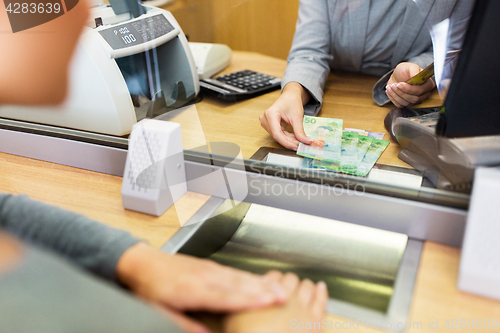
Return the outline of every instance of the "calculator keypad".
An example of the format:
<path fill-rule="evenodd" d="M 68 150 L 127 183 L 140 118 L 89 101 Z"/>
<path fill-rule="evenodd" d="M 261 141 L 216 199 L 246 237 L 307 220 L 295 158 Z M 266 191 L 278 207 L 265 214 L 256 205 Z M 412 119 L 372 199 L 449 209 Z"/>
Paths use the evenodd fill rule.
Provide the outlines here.
<path fill-rule="evenodd" d="M 243 71 L 236 72 L 210 79 L 204 79 L 200 80 L 200 86 L 203 91 L 213 94 L 217 94 L 218 98 L 229 101 L 234 101 L 247 98 L 251 98 L 280 88 L 281 84 L 281 79 L 279 78 L 249 70 L 241 70 Z"/>
<path fill-rule="evenodd" d="M 228 85 L 232 86 L 248 91 L 252 91 L 271 86 L 277 78 L 275 77 L 260 73 L 258 73 L 248 70 L 237 72 L 221 76 L 215 79 Z"/>

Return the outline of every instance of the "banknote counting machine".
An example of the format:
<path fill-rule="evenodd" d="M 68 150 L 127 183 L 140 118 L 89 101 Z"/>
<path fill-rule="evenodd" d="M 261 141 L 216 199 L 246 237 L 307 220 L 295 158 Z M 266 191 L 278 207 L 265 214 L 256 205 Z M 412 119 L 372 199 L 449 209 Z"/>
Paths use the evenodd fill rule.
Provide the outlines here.
<path fill-rule="evenodd" d="M 199 83 L 195 65 L 187 40 L 179 25 L 169 12 L 155 7 L 141 6 L 141 13 L 128 12 L 118 0 L 118 7 L 99 4 L 92 8 L 91 17 L 80 39 L 70 70 L 70 86 L 68 98 L 63 105 L 51 107 L 29 107 L 7 106 L 0 107 L 0 118 L 4 118 L 69 128 L 91 132 L 121 136 L 129 133 L 136 122 L 146 117 L 153 117 L 164 112 L 181 107 L 195 97 L 199 91 Z"/>

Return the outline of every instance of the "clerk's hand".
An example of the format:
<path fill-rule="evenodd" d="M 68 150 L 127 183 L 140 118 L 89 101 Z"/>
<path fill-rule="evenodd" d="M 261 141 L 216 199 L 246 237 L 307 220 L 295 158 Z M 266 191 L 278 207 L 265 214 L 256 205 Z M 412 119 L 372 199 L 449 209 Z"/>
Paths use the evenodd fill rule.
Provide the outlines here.
<path fill-rule="evenodd" d="M 435 86 L 433 79 L 428 79 L 425 83 L 419 86 L 414 86 L 405 82 L 420 72 L 422 68 L 415 64 L 407 62 L 403 62 L 398 64 L 390 78 L 386 87 L 386 93 L 389 98 L 396 107 L 408 106 L 420 103 L 429 98 L 430 93 Z"/>
<path fill-rule="evenodd" d="M 140 297 L 154 304 L 178 311 L 194 311 L 231 312 L 263 307 L 286 302 L 288 298 L 288 294 L 280 283 L 261 276 L 220 265 L 211 261 L 178 254 L 173 255 L 161 252 L 143 243 L 139 243 L 126 250 L 119 260 L 117 266 L 117 279 Z"/>
<path fill-rule="evenodd" d="M 290 82 L 285 86 L 281 95 L 259 118 L 262 127 L 279 143 L 286 148 L 294 150 L 298 150 L 299 141 L 308 144 L 312 142 L 305 134 L 303 126 L 303 114 L 304 112 L 303 105 L 306 104 L 310 97 L 309 93 L 297 82 Z M 293 127 L 293 133 L 284 130 L 288 123 Z"/>
<path fill-rule="evenodd" d="M 268 308 L 245 311 L 240 313 L 230 315 L 225 319 L 224 326 L 226 333 L 285 333 L 297 331 L 296 330 L 299 323 L 310 323 L 321 322 L 324 318 L 328 296 L 326 284 L 322 282 L 315 284 L 309 280 L 303 280 L 301 283 L 295 274 L 289 273 L 284 275 L 278 272 L 270 272 L 267 275 L 277 281 L 282 281 L 291 297 L 285 305 L 268 307 Z M 317 329 L 315 325 L 313 329 L 306 330 L 309 332 L 320 332 L 321 328 Z"/>

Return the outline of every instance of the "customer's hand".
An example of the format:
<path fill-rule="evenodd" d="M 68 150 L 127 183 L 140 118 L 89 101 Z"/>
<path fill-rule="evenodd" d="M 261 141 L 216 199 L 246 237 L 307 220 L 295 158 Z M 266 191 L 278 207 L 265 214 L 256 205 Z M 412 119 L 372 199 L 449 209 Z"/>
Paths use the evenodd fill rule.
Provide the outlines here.
<path fill-rule="evenodd" d="M 190 333 L 209 333 L 211 332 L 206 326 L 199 322 L 184 314 L 179 311 L 174 310 L 163 307 L 158 309 L 172 321 L 180 328 L 181 328 L 183 332 Z"/>
<path fill-rule="evenodd" d="M 139 243 L 126 250 L 117 263 L 117 276 L 120 282 L 127 286 L 136 294 L 142 298 L 154 304 L 178 311 L 189 311 L 206 310 L 214 312 L 231 312 L 285 303 L 289 296 L 279 281 L 275 281 L 268 278 L 220 265 L 211 261 L 179 254 L 173 255 L 161 252 L 143 243 Z"/>
<path fill-rule="evenodd" d="M 396 107 L 408 106 L 420 103 L 425 100 L 428 99 L 431 91 L 435 86 L 433 79 L 428 79 L 425 83 L 419 86 L 414 86 L 405 82 L 420 72 L 422 68 L 415 64 L 407 62 L 402 63 L 398 64 L 390 78 L 386 87 L 386 94 Z"/>
<path fill-rule="evenodd" d="M 312 324 L 314 329 L 306 330 L 309 332 L 320 332 L 321 328 L 314 327 L 315 322 L 321 322 L 324 318 L 328 296 L 327 288 L 325 283 L 321 282 L 315 285 L 309 280 L 305 280 L 300 283 L 297 276 L 291 273 L 283 275 L 278 272 L 271 272 L 266 275 L 270 277 L 276 282 L 281 281 L 290 295 L 290 299 L 285 305 L 268 307 L 264 309 L 251 310 L 231 315 L 227 317 L 224 324 L 226 333 L 276 333 L 295 332 L 301 323 L 305 326 L 308 322 Z"/>
<path fill-rule="evenodd" d="M 22 244 L 17 240 L 8 235 L 3 233 L 0 230 L 0 276 L 5 273 L 15 268 L 22 260 L 23 253 L 24 249 Z"/>
<path fill-rule="evenodd" d="M 304 112 L 303 105 L 306 104 L 310 97 L 309 93 L 297 82 L 290 82 L 285 86 L 281 95 L 259 118 L 262 126 L 276 141 L 286 148 L 296 150 L 298 149 L 299 141 L 308 144 L 312 142 L 305 134 L 303 126 L 303 114 Z M 294 134 L 285 130 L 286 125 L 291 124 Z"/>

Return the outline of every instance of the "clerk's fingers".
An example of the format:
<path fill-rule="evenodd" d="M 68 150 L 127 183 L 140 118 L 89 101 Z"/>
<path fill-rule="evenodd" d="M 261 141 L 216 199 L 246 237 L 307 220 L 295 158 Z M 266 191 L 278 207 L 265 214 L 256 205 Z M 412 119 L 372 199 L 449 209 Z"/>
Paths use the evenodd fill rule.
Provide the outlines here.
<path fill-rule="evenodd" d="M 420 86 L 421 90 L 419 94 L 421 97 L 420 102 L 421 102 L 426 99 L 424 96 L 429 96 L 431 91 L 436 87 L 434 80 L 431 78 L 429 78 L 425 83 Z M 405 83 L 402 88 L 404 89 L 407 88 L 408 84 Z"/>
<path fill-rule="evenodd" d="M 399 96 L 394 90 L 392 85 L 386 87 L 386 94 L 390 100 L 396 107 L 400 108 L 409 104 L 409 103 Z"/>
<path fill-rule="evenodd" d="M 298 145 L 299 143 L 299 142 L 296 138 L 294 133 L 292 131 L 292 133 L 285 130 L 283 130 L 284 135 L 285 135 L 291 140 L 293 140 L 297 142 Z"/>
<path fill-rule="evenodd" d="M 261 128 L 262 126 L 269 134 L 270 132 L 270 130 L 266 114 L 266 112 L 265 112 L 259 116 L 259 120 L 261 124 Z"/>
<path fill-rule="evenodd" d="M 430 92 L 435 86 L 433 79 L 428 79 L 424 84 L 420 85 L 411 85 L 405 82 L 401 82 L 393 85 L 393 91 L 394 87 L 398 93 L 399 91 L 400 96 L 406 99 L 406 97 L 410 98 L 411 96 L 415 96 L 419 98 L 424 95 Z M 418 100 L 413 100 L 415 104 Z"/>
<path fill-rule="evenodd" d="M 423 85 L 417 86 L 411 85 L 405 82 L 394 83 L 387 86 L 386 89 L 386 93 L 390 100 L 398 107 L 412 105 L 420 103 L 425 100 L 430 96 L 430 93 L 435 86 L 435 85 L 432 79 L 428 79 Z"/>
<path fill-rule="evenodd" d="M 411 86 L 405 83 L 398 83 L 387 87 L 386 91 L 387 95 L 391 100 L 398 107 L 411 105 L 416 104 L 420 102 L 420 98 L 424 97 L 418 94 L 424 93 L 419 86 Z M 405 86 L 411 87 L 409 88 Z"/>
<path fill-rule="evenodd" d="M 294 132 L 296 139 L 304 143 L 308 144 L 312 143 L 312 141 L 305 133 L 303 123 L 303 114 L 299 113 L 292 113 L 292 115 L 289 120 Z"/>
<path fill-rule="evenodd" d="M 312 310 L 314 315 L 319 316 L 323 316 L 326 310 L 326 308 L 328 300 L 328 292 L 326 283 L 322 281 L 321 281 L 316 284 L 315 289 L 315 294 L 312 301 Z"/>
<path fill-rule="evenodd" d="M 259 117 L 260 122 L 262 127 L 279 143 L 286 148 L 294 150 L 298 150 L 298 140 L 292 138 L 285 135 L 282 129 L 281 122 L 281 114 L 277 112 L 273 112 L 268 109 Z"/>

